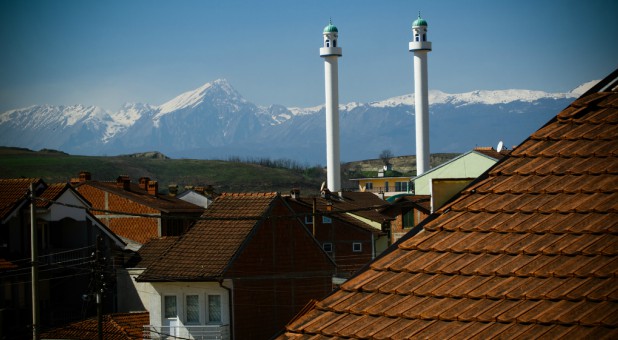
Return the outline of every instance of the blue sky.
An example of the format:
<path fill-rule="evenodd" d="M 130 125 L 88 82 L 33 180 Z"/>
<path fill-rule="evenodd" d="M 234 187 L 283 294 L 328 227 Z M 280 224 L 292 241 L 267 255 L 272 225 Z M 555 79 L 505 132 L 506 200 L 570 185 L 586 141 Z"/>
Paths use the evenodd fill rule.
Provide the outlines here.
<path fill-rule="evenodd" d="M 618 67 L 618 1 L 612 0 L 538 0 L 366 1 L 362 0 L 210 1 L 185 0 L 177 1 L 65 1 L 0 1 L 0 111 L 37 104 L 87 104 L 117 111 L 124 102 L 141 102 L 159 105 L 179 94 L 218 78 L 226 78 L 248 100 L 260 105 L 313 106 L 324 102 L 323 62 L 319 55 L 323 28 L 331 17 L 340 32 L 339 44 L 344 50 L 339 65 L 340 102 L 379 100 L 413 92 L 412 54 L 406 50 L 411 37 L 411 24 L 420 11 L 428 23 L 428 38 L 434 45 L 429 57 L 429 87 L 451 93 L 512 88 L 559 92 L 568 91 L 584 82 L 602 78 Z"/>

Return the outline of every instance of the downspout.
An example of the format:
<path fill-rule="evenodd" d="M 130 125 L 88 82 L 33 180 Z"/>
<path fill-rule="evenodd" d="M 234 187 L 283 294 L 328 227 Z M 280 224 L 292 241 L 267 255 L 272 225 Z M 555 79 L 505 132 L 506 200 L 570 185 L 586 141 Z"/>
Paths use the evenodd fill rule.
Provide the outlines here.
<path fill-rule="evenodd" d="M 223 279 L 222 279 L 218 281 L 218 282 L 220 286 L 221 287 L 228 291 L 229 302 L 229 306 L 230 306 L 229 310 L 230 318 L 229 316 L 230 324 L 230 338 L 234 340 L 234 315 L 235 317 L 234 309 L 234 305 L 233 300 L 234 302 L 233 295 L 233 290 L 230 288 L 223 285 Z"/>
<path fill-rule="evenodd" d="M 375 258 L 375 245 L 374 234 L 372 231 L 371 235 L 372 251 L 372 260 L 376 259 Z"/>

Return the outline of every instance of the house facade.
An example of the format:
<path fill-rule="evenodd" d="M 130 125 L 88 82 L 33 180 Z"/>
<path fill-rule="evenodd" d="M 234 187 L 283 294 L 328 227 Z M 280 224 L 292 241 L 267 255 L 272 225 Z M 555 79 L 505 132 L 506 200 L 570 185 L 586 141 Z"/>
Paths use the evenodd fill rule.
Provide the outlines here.
<path fill-rule="evenodd" d="M 147 262 L 135 264 L 136 285 L 141 285 L 135 290 L 143 295 L 140 299 L 150 313 L 150 324 L 145 328 L 152 338 L 158 335 L 173 335 L 182 337 L 215 336 L 221 339 L 266 339 L 273 336 L 312 299 L 318 299 L 332 291 L 332 278 L 336 270 L 335 265 L 304 226 L 300 219 L 278 193 L 261 193 L 257 194 L 224 194 L 218 197 L 189 231 L 172 242 L 162 239 L 155 239 L 145 245 L 141 259 Z"/>
<path fill-rule="evenodd" d="M 456 179 L 467 180 L 468 183 L 479 176 L 501 159 L 508 153 L 506 150 L 497 151 L 490 147 L 476 147 L 476 148 L 450 160 L 438 166 L 427 171 L 419 176 L 412 178 L 413 191 L 415 195 L 432 195 L 432 181 L 435 179 Z"/>
<path fill-rule="evenodd" d="M 425 195 L 420 195 L 400 194 L 402 195 L 392 196 L 386 200 L 391 203 L 391 206 L 387 207 L 382 210 L 383 213 L 394 217 L 394 219 L 391 223 L 390 236 L 390 244 L 393 244 L 407 233 L 413 230 L 414 227 L 420 224 L 423 220 L 429 216 L 430 212 L 431 196 Z"/>
<path fill-rule="evenodd" d="M 103 305 L 107 312 L 114 308 L 115 288 L 112 269 L 115 255 L 121 257 L 127 245 L 88 211 L 90 204 L 69 185 L 64 183 L 49 185 L 39 179 L 0 179 L 0 257 L 2 277 L 2 290 L 0 290 L 0 313 L 1 319 L 0 338 L 8 338 L 32 335 L 32 328 L 31 269 L 30 263 L 31 253 L 31 208 L 29 187 L 33 185 L 35 201 L 34 217 L 36 225 L 38 261 L 38 295 L 40 315 L 39 330 L 79 319 L 95 312 L 94 292 L 91 284 L 93 267 L 92 262 L 97 237 L 101 236 L 103 240 L 101 256 L 108 259 L 103 265 L 106 274 L 100 279 L 107 283 L 106 298 Z"/>
<path fill-rule="evenodd" d="M 351 276 L 383 251 L 388 245 L 388 238 L 387 233 L 382 227 L 382 220 L 374 221 L 370 224 L 368 218 L 359 218 L 352 215 L 358 211 L 345 212 L 340 205 L 344 204 L 339 200 L 345 200 L 347 193 L 343 193 L 341 197 L 330 199 L 323 197 L 302 197 L 299 190 L 292 190 L 291 195 L 285 197 L 287 204 L 300 216 L 305 228 L 310 231 L 322 248 L 333 260 L 337 265 L 337 273 L 333 280 L 335 284 L 339 284 Z M 377 200 L 379 204 L 384 204 L 382 200 Z M 353 210 L 357 210 L 361 206 L 356 206 Z"/>

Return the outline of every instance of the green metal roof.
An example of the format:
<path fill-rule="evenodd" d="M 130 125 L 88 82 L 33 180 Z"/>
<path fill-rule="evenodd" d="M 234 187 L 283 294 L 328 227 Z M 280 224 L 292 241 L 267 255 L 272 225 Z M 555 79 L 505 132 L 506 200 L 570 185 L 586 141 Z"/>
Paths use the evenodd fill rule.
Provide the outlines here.
<path fill-rule="evenodd" d="M 421 18 L 419 13 L 419 15 L 418 17 L 412 24 L 413 27 L 422 26 L 428 26 L 428 25 L 426 20 Z"/>
<path fill-rule="evenodd" d="M 325 27 L 323 32 L 326 33 L 338 32 L 338 31 L 337 27 L 333 25 L 331 21 L 329 19 L 329 24 Z"/>

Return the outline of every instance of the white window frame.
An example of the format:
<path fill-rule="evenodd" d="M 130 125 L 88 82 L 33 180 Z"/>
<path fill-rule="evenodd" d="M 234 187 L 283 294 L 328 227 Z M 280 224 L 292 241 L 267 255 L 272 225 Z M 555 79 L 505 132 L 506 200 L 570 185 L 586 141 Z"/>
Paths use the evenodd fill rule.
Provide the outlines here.
<path fill-rule="evenodd" d="M 201 324 L 200 301 L 200 295 L 198 294 L 188 294 L 186 295 L 185 296 L 184 306 L 185 312 L 185 323 L 188 325 L 197 325 Z M 192 296 L 198 297 L 197 298 L 197 306 L 196 304 L 197 310 L 197 321 L 189 321 L 188 317 L 189 313 L 188 309 L 189 307 L 189 303 L 188 299 Z"/>
<path fill-rule="evenodd" d="M 352 251 L 355 252 L 362 252 L 362 243 L 360 242 L 353 242 L 352 245 Z M 358 250 L 357 248 L 358 246 Z"/>
<path fill-rule="evenodd" d="M 325 224 L 332 224 L 332 219 L 330 217 L 326 216 L 322 216 L 322 223 Z"/>
<path fill-rule="evenodd" d="M 322 247 L 325 252 L 330 253 L 333 251 L 333 244 L 329 242 L 325 243 L 323 243 Z M 331 249 L 329 251 L 327 248 L 327 247 Z"/>
<path fill-rule="evenodd" d="M 223 316 L 223 296 L 220 294 L 206 294 L 206 318 L 205 323 L 208 324 L 222 324 Z M 218 305 L 219 311 L 219 320 L 211 320 L 210 305 L 210 300 L 211 296 L 217 296 L 219 299 L 219 307 Z"/>
<path fill-rule="evenodd" d="M 164 295 L 163 300 L 163 315 L 165 319 L 177 319 L 178 317 L 178 299 L 176 295 Z M 168 297 L 173 298 L 175 306 L 175 315 L 173 316 L 168 316 L 167 311 L 168 303 L 167 299 Z"/>

